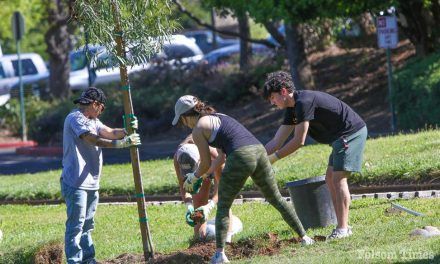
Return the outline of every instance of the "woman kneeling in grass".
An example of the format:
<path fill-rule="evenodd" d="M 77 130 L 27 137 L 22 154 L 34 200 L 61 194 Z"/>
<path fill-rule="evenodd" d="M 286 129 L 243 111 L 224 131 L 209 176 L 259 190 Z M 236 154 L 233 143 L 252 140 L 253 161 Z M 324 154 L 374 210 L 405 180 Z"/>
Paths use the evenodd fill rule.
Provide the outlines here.
<path fill-rule="evenodd" d="M 206 105 L 194 96 L 187 95 L 179 98 L 175 106 L 174 126 L 179 122 L 192 129 L 193 139 L 200 153 L 200 164 L 195 172 L 186 174 L 184 185 L 185 191 L 192 192 L 200 177 L 204 175 L 208 170 L 212 171 L 224 164 L 225 166 L 219 183 L 218 192 L 219 198 L 216 219 L 216 252 L 210 263 L 224 263 L 229 262 L 225 254 L 224 250 L 229 222 L 229 211 L 236 196 L 245 184 L 249 175 L 262 192 L 268 202 L 280 212 L 283 218 L 302 238 L 302 245 L 309 245 L 313 243 L 312 239 L 308 237 L 292 205 L 286 202 L 281 195 L 274 177 L 273 172 L 264 147 L 248 130 L 234 119 L 226 115 L 217 113 L 213 107 Z M 218 154 L 217 158 L 211 162 L 210 146 L 217 148 Z"/>

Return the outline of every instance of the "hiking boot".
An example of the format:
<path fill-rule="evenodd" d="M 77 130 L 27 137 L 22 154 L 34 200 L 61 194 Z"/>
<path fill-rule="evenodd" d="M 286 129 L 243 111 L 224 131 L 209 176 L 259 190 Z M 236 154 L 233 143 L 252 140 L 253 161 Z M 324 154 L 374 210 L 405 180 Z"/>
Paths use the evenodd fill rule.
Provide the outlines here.
<path fill-rule="evenodd" d="M 314 240 L 306 235 L 302 237 L 301 240 L 301 244 L 302 246 L 306 246 L 314 244 L 315 242 Z"/>
<path fill-rule="evenodd" d="M 353 234 L 352 231 L 351 227 L 346 228 L 348 229 L 338 229 L 340 228 L 333 229 L 332 233 L 326 238 L 329 240 L 334 239 L 338 239 L 348 237 L 352 235 Z"/>
<path fill-rule="evenodd" d="M 212 258 L 210 262 L 212 264 L 218 264 L 225 263 L 229 263 L 229 261 L 224 252 L 216 252 L 214 256 Z"/>

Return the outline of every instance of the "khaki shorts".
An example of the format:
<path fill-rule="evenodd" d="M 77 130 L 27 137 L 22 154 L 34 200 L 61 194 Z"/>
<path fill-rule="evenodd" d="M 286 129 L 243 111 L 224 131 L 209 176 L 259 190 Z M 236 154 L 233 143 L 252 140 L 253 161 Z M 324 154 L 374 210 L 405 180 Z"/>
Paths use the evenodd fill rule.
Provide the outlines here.
<path fill-rule="evenodd" d="M 368 132 L 366 126 L 349 136 L 340 138 L 336 140 L 331 144 L 332 148 L 332 152 L 329 157 L 328 167 L 329 166 L 333 167 L 333 171 L 339 171 L 360 172 L 362 167 L 363 155 Z"/>

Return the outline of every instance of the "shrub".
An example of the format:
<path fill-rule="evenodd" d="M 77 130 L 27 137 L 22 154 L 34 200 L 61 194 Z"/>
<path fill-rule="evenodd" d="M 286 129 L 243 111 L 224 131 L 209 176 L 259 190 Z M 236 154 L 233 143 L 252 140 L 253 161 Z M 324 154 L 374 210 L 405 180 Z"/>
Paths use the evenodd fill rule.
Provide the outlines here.
<path fill-rule="evenodd" d="M 400 129 L 417 129 L 432 126 L 436 126 L 440 125 L 440 95 L 440 53 L 436 53 L 424 59 L 419 59 L 413 60 L 395 74 L 394 79 L 394 90 L 392 98 L 397 114 L 397 124 Z"/>
<path fill-rule="evenodd" d="M 36 118 L 31 121 L 28 131 L 31 138 L 36 141 L 43 144 L 56 145 L 60 144 L 62 141 L 63 128 L 64 120 L 67 115 L 74 107 L 72 100 L 67 100 L 65 101 L 55 101 L 51 103 L 45 102 L 48 106 L 43 113 L 39 114 Z"/>
<path fill-rule="evenodd" d="M 22 127 L 21 122 L 20 102 L 17 98 L 13 98 L 4 105 L 0 107 L 0 115 L 3 119 L 2 126 L 7 129 L 15 135 L 20 135 Z M 52 106 L 52 104 L 48 102 L 40 100 L 38 97 L 32 96 L 27 96 L 25 99 L 25 107 L 24 107 L 26 115 L 26 123 L 29 133 L 32 129 L 33 121 L 38 119 L 42 116 L 46 114 Z"/>

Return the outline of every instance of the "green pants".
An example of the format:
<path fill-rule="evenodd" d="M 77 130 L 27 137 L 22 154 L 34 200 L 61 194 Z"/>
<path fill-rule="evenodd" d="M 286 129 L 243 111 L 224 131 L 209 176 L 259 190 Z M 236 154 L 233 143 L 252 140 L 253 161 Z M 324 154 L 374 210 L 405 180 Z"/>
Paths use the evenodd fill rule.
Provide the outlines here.
<path fill-rule="evenodd" d="M 276 182 L 271 165 L 267 157 L 265 148 L 261 145 L 251 145 L 242 147 L 234 151 L 227 157 L 225 167 L 220 178 L 218 194 L 219 196 L 218 207 L 216 217 L 216 244 L 217 248 L 224 248 L 229 224 L 229 210 L 235 198 L 244 185 L 250 175 L 254 182 L 259 188 L 268 202 L 280 212 L 283 218 L 301 237 L 305 235 L 305 231 L 298 217 L 292 204 L 287 202 L 281 195 Z"/>

